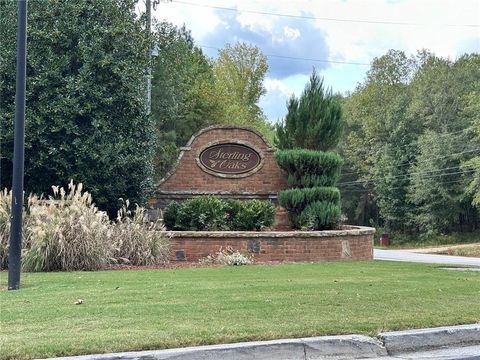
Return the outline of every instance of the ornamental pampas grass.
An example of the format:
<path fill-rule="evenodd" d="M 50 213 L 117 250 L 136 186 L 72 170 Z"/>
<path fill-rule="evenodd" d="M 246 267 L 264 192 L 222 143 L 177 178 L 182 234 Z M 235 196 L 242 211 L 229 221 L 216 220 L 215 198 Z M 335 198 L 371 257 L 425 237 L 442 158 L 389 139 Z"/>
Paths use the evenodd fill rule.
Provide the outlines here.
<path fill-rule="evenodd" d="M 133 212 L 128 209 L 128 200 L 118 213 L 116 221 L 111 222 L 105 212 L 99 210 L 93 202 L 91 194 L 83 190 L 82 184 L 75 185 L 72 180 L 65 191 L 64 187 L 52 186 L 53 195 L 47 200 L 31 194 L 27 200 L 24 220 L 24 229 L 22 246 L 24 271 L 57 271 L 98 270 L 120 262 L 136 265 L 152 265 L 168 261 L 169 249 L 169 238 L 158 222 L 150 223 L 146 221 L 146 210 L 138 205 Z M 6 190 L 0 193 L 0 265 L 5 269 L 8 265 L 8 244 L 10 232 L 11 193 Z"/>
<path fill-rule="evenodd" d="M 82 184 L 76 185 L 71 181 L 66 192 L 63 187 L 52 186 L 54 196 L 45 201 L 30 206 L 30 226 L 26 227 L 25 235 L 31 245 L 23 259 L 23 267 L 25 271 L 95 270 L 103 268 L 111 262 L 113 250 L 110 239 L 112 231 L 109 219 L 105 212 L 99 211 L 93 203 L 91 194 L 87 192 L 82 192 Z"/>
<path fill-rule="evenodd" d="M 117 214 L 117 219 L 113 226 L 113 241 L 115 249 L 115 258 L 124 263 L 135 265 L 154 265 L 168 261 L 169 253 L 169 238 L 164 231 L 164 227 L 158 222 L 148 222 L 145 209 L 137 205 L 134 212 L 128 210 L 129 202 L 127 200 Z"/>
<path fill-rule="evenodd" d="M 11 215 L 12 195 L 12 191 L 8 191 L 5 189 L 0 192 L 0 269 L 8 269 L 8 259 L 9 243 L 10 233 Z M 26 210 L 23 219 L 23 227 L 24 229 L 29 226 L 29 219 L 28 212 L 32 205 L 36 204 L 39 200 L 38 196 L 30 194 L 26 201 Z M 29 240 L 24 236 L 22 240 L 22 251 L 29 247 Z"/>

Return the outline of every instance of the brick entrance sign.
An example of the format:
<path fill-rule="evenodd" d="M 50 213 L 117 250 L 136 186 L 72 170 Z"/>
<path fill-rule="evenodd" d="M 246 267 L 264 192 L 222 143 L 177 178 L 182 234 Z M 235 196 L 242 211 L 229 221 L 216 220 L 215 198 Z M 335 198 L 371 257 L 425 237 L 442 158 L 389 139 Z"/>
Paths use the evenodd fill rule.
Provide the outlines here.
<path fill-rule="evenodd" d="M 229 126 L 213 126 L 202 130 L 192 137 L 186 146 L 182 148 L 177 165 L 158 185 L 152 205 L 161 209 L 174 200 L 182 200 L 201 195 L 211 195 L 241 199 L 269 199 L 276 202 L 278 192 L 286 187 L 286 176 L 278 166 L 273 156 L 274 150 L 262 136 L 253 129 Z"/>
<path fill-rule="evenodd" d="M 163 209 L 172 201 L 180 201 L 197 196 L 212 195 L 228 198 L 272 200 L 276 204 L 278 192 L 287 187 L 286 175 L 279 167 L 274 157 L 274 150 L 259 133 L 252 129 L 229 126 L 213 126 L 202 130 L 192 137 L 186 146 L 182 149 L 176 166 L 157 186 L 155 196 L 150 203 L 154 209 Z M 251 254 L 259 261 L 309 261 L 332 260 L 368 260 L 373 258 L 373 228 L 345 226 L 338 230 L 305 232 L 291 231 L 285 210 L 277 206 L 277 212 L 275 224 L 271 231 L 259 232 L 198 232 L 176 231 L 172 232 L 172 261 L 196 261 L 227 247 Z"/>

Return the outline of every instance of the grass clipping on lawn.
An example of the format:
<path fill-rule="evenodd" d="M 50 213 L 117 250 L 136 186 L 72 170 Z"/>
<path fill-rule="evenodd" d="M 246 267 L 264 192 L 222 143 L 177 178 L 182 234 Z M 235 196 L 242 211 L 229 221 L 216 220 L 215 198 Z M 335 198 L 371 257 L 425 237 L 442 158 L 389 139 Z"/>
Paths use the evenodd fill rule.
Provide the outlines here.
<path fill-rule="evenodd" d="M 137 350 L 156 349 L 254 340 L 338 334 L 361 334 L 374 335 L 383 331 L 480 322 L 480 273 L 445 271 L 434 265 L 371 261 L 367 262 L 309 263 L 272 265 L 254 265 L 238 267 L 188 268 L 184 269 L 53 273 L 26 273 L 22 275 L 22 288 L 18 291 L 5 291 L 6 272 L 0 273 L 0 281 L 3 286 L 0 292 L 1 316 L 0 359 L 23 359 Z"/>

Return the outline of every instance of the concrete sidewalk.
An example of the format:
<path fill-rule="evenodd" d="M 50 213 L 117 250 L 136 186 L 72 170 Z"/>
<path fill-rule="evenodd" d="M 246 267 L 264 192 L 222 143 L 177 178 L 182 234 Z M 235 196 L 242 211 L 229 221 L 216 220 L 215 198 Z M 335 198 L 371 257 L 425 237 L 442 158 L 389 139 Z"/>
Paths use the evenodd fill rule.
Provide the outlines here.
<path fill-rule="evenodd" d="M 102 354 L 59 358 L 55 360 L 199 360 L 314 360 L 327 359 L 331 360 L 372 359 L 380 359 L 384 360 L 393 359 L 459 359 L 480 360 L 480 324 L 467 325 L 382 333 L 375 338 L 359 335 L 332 336 L 237 343 L 162 350 Z"/>
<path fill-rule="evenodd" d="M 430 263 L 451 265 L 466 266 L 476 266 L 480 267 L 480 258 L 467 257 L 443 255 L 419 253 L 415 253 L 410 251 L 400 250 L 394 250 L 374 249 L 374 259 L 379 260 L 400 261 L 409 262 Z"/>

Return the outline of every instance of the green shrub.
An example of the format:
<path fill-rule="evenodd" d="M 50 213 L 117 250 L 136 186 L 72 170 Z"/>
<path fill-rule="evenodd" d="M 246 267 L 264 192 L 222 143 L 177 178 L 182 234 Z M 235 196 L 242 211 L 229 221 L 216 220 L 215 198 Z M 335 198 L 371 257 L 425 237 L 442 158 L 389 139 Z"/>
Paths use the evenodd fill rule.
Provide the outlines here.
<path fill-rule="evenodd" d="M 234 223 L 236 218 L 241 210 L 243 202 L 237 199 L 225 199 L 226 204 L 226 208 L 227 223 L 230 225 L 227 227 L 231 228 L 233 223 Z"/>
<path fill-rule="evenodd" d="M 163 220 L 164 224 L 167 229 L 173 230 L 175 229 L 175 225 L 177 221 L 178 216 L 178 212 L 181 206 L 181 204 L 177 202 L 173 201 L 167 206 L 167 207 L 163 213 Z"/>
<path fill-rule="evenodd" d="M 228 217 L 227 210 L 227 205 L 225 201 L 217 197 L 211 196 L 202 196 L 189 199 L 181 203 L 177 213 L 176 222 L 173 229 L 177 230 L 192 231 L 217 231 L 226 230 Z"/>
<path fill-rule="evenodd" d="M 164 213 L 164 223 L 169 230 L 192 231 L 211 231 L 232 230 L 247 231 L 260 230 L 273 224 L 275 213 L 275 206 L 269 201 L 252 200 L 242 201 L 234 199 L 223 199 L 212 196 L 203 196 L 189 199 L 181 203 L 171 203 L 166 209 Z"/>
<path fill-rule="evenodd" d="M 167 262 L 169 257 L 169 239 L 162 230 L 164 230 L 159 221 L 155 222 L 148 222 L 146 219 L 146 209 L 137 205 L 134 212 L 128 210 L 129 204 L 127 200 L 124 205 L 118 212 L 116 221 L 112 227 L 112 234 L 114 249 L 114 256 L 117 262 L 126 263 L 133 265 L 154 265 Z"/>
<path fill-rule="evenodd" d="M 311 188 L 297 188 L 285 190 L 279 193 L 279 204 L 284 207 L 288 211 L 294 211 L 299 213 L 303 211 L 308 204 L 318 201 L 325 201 L 340 205 L 340 193 L 337 187 L 313 187 Z"/>
<path fill-rule="evenodd" d="M 334 186 L 340 175 L 340 169 L 343 163 L 342 158 L 337 154 L 330 152 L 324 152 L 312 150 L 300 149 L 294 149 L 292 150 L 286 150 L 278 151 L 275 155 L 279 165 L 288 175 L 288 184 L 292 187 L 303 187 Z"/>
<path fill-rule="evenodd" d="M 325 201 L 317 201 L 308 205 L 301 213 L 298 217 L 298 224 L 301 229 L 312 230 L 322 230 L 335 228 L 338 224 L 340 220 L 341 212 L 341 207 L 338 205 L 331 202 Z"/>
<path fill-rule="evenodd" d="M 251 200 L 242 202 L 241 203 L 240 209 L 235 217 L 234 216 L 233 230 L 246 231 L 254 230 L 258 231 L 273 224 L 276 211 L 274 205 L 270 201 Z"/>

